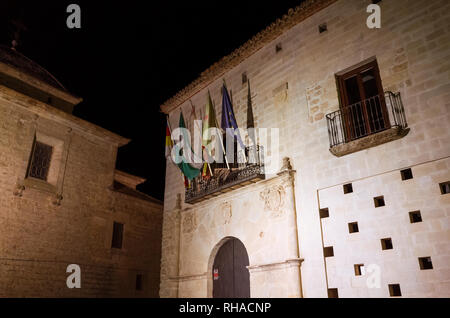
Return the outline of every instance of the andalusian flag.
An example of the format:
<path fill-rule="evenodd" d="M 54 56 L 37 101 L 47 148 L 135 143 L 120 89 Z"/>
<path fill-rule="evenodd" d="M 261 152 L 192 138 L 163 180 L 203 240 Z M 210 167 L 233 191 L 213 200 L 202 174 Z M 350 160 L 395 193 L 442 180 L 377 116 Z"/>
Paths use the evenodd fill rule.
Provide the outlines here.
<path fill-rule="evenodd" d="M 200 165 L 200 168 L 203 164 L 200 160 L 200 163 L 195 163 L 191 161 L 194 160 L 195 156 L 194 152 L 192 150 L 191 146 L 190 141 L 187 135 L 183 132 L 182 139 L 183 137 L 184 148 L 176 151 L 177 156 L 181 156 L 181 162 L 177 165 L 183 173 L 190 181 L 199 175 L 201 170 L 192 165 Z M 182 113 L 180 113 L 179 128 L 186 128 L 184 118 Z M 190 153 L 182 153 L 186 151 L 190 151 Z M 178 144 L 174 146 L 178 149 Z"/>

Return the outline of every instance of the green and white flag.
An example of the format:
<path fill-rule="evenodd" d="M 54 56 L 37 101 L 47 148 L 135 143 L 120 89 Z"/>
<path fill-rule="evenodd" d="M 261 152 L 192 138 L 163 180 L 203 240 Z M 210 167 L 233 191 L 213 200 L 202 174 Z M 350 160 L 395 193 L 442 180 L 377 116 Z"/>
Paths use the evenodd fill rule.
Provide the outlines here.
<path fill-rule="evenodd" d="M 179 127 L 181 131 L 182 140 L 174 146 L 175 162 L 178 166 L 182 172 L 190 181 L 199 175 L 203 164 L 202 160 L 196 155 L 192 149 L 191 144 L 189 131 L 187 130 L 183 115 L 184 114 L 180 113 Z"/>

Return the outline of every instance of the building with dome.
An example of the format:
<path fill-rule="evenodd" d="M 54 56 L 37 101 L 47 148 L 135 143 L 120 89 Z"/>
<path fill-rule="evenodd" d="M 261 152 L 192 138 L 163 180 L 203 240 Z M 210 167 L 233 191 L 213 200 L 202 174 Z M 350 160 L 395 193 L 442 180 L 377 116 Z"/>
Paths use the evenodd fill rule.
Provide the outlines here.
<path fill-rule="evenodd" d="M 129 143 L 127 139 L 72 115 L 72 109 L 83 100 L 72 94 L 49 72 L 14 49 L 0 45 L 0 297 L 158 297 L 161 241 L 162 202 L 136 190 L 136 186 L 146 180 L 114 169 L 118 148 Z M 81 288 L 70 288 L 66 281 L 73 270 L 66 271 L 71 263 L 79 266 Z"/>
<path fill-rule="evenodd" d="M 232 94 L 234 111 L 239 128 L 276 129 L 280 143 L 276 146 L 260 135 L 256 137 L 262 160 L 230 167 L 228 175 L 222 174 L 223 166 L 213 166 L 211 178 L 199 177 L 186 189 L 177 166 L 167 159 L 165 186 L 160 296 L 168 297 L 450 297 L 450 37 L 450 2 L 438 0 L 423 1 L 409 0 L 384 1 L 361 0 L 305 0 L 301 4 L 205 71 L 193 82 L 163 104 L 160 109 L 168 115 L 171 128 L 177 127 L 181 111 L 188 117 L 194 104 L 197 114 L 205 110 L 210 91 L 219 123 L 222 113 L 222 89 L 224 81 Z M 375 2 L 380 10 L 381 28 L 370 28 L 367 22 Z M 267 170 L 268 158 L 279 159 L 277 169 Z M 186 127 L 194 127 L 192 115 Z M 249 125 L 249 113 L 255 118 Z"/>

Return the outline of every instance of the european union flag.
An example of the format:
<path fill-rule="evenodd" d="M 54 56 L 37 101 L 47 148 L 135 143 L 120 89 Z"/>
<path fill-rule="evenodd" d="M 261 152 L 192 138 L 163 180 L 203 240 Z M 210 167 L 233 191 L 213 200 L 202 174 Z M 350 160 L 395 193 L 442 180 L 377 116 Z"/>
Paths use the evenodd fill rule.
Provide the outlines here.
<path fill-rule="evenodd" d="M 226 132 L 226 128 L 229 128 L 238 129 L 237 121 L 236 120 L 233 109 L 230 97 L 228 93 L 228 91 L 224 83 L 222 90 L 222 118 L 221 122 L 222 130 L 223 128 Z M 238 130 L 235 131 L 236 135 L 233 134 L 232 137 L 236 137 L 242 148 L 243 149 L 245 149 L 245 146 L 241 138 L 240 134 Z"/>

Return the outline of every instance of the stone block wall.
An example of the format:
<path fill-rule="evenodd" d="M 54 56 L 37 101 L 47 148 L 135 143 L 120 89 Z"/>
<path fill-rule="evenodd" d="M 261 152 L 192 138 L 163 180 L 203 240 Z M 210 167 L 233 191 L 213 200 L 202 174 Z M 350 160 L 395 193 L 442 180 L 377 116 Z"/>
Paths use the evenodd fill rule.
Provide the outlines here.
<path fill-rule="evenodd" d="M 378 177 L 409 167 L 428 167 L 424 178 L 447 178 L 448 166 L 443 169 L 436 168 L 450 156 L 450 23 L 450 3 L 445 0 L 418 1 L 412 0 L 381 1 L 381 29 L 369 29 L 366 25 L 368 0 L 339 0 L 295 26 L 211 83 L 191 98 L 194 105 L 204 111 L 208 89 L 215 102 L 217 117 L 221 116 L 221 88 L 224 78 L 233 95 L 234 109 L 239 127 L 246 126 L 247 85 L 242 83 L 242 72 L 250 79 L 256 127 L 280 129 L 279 158 L 288 157 L 297 173 L 295 180 L 296 211 L 298 216 L 300 255 L 304 260 L 301 265 L 301 282 L 304 297 L 325 297 L 335 274 L 326 273 L 319 214 L 318 190 L 342 186 L 346 183 L 362 179 L 378 182 Z M 338 158 L 331 154 L 325 115 L 340 108 L 335 78 L 335 73 L 375 56 L 379 67 L 383 89 L 401 93 L 410 132 L 404 138 Z M 167 162 L 164 212 L 169 214 L 176 205 L 177 194 L 182 195 L 182 208 L 196 209 L 196 205 L 192 206 L 184 204 L 184 189 L 179 169 Z M 163 257 L 162 271 L 177 272 L 178 246 L 172 246 L 171 239 L 178 230 L 166 223 L 163 233 Z M 448 268 L 444 268 L 432 287 L 410 286 L 405 296 L 448 295 Z M 444 227 L 437 235 L 429 228 L 423 230 L 442 244 L 442 253 L 448 257 L 448 229 Z M 397 191 L 401 199 L 413 192 L 425 188 L 417 184 Z M 212 213 L 215 209 L 212 202 L 221 201 L 220 196 L 205 203 L 205 213 Z M 176 128 L 179 112 L 178 108 L 170 113 L 171 126 Z M 362 296 L 356 288 L 343 291 L 344 296 Z M 353 278 L 351 272 L 336 265 L 337 270 L 347 273 L 345 287 Z M 190 114 L 191 102 L 187 101 L 180 106 L 184 113 Z M 326 22 L 328 31 L 319 34 L 318 26 Z M 214 232 L 220 233 L 221 228 L 206 230 L 205 239 Z M 438 200 L 439 209 L 445 209 L 447 198 Z M 248 217 L 260 212 L 256 202 Z M 426 186 L 429 191 L 436 190 L 436 181 Z M 388 275 L 394 275 L 399 270 L 390 266 Z M 277 52 L 275 48 L 280 42 L 283 50 Z M 446 214 L 440 222 L 449 222 Z M 266 249 L 268 255 L 273 251 Z"/>
<path fill-rule="evenodd" d="M 450 197 L 441 195 L 439 183 L 450 180 L 450 158 L 410 167 L 414 178 L 403 181 L 399 170 L 352 181 L 353 192 L 345 194 L 341 185 L 319 190 L 320 209 L 328 208 L 329 217 L 322 219 L 323 245 L 327 247 L 333 246 L 334 256 L 326 259 L 330 288 L 337 288 L 340 297 L 389 297 L 388 284 L 399 284 L 403 297 L 450 297 L 449 278 L 450 273 L 448 247 L 450 239 L 449 220 Z M 420 257 L 431 257 L 432 269 L 421 270 L 419 262 Z M 391 238 L 393 249 L 383 250 L 380 241 L 385 238 Z M 411 223 L 409 212 L 420 211 L 421 222 Z M 358 264 L 364 264 L 365 275 L 355 275 L 354 266 Z M 374 198 L 381 196 L 384 200 L 385 206 L 375 207 Z M 358 232 L 350 233 L 348 223 L 357 222 Z"/>
<path fill-rule="evenodd" d="M 90 133 L 88 127 L 84 131 L 78 124 L 72 126 L 47 108 L 48 106 L 4 87 L 0 85 L 0 297 L 158 297 L 162 211 L 162 204 L 145 201 L 112 190 L 117 149 L 117 145 L 101 135 Z M 61 182 L 57 187 L 47 187 L 38 182 L 31 184 L 26 182 L 26 170 L 36 132 L 58 138 L 63 141 L 67 150 L 63 154 L 63 168 L 58 171 Z M 66 285 L 68 264 L 79 264 L 81 269 L 81 289 L 69 289 Z M 113 221 L 124 223 L 123 250 L 111 250 Z M 135 291 L 136 274 L 143 274 L 143 291 Z"/>

